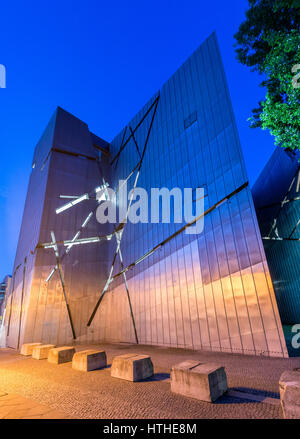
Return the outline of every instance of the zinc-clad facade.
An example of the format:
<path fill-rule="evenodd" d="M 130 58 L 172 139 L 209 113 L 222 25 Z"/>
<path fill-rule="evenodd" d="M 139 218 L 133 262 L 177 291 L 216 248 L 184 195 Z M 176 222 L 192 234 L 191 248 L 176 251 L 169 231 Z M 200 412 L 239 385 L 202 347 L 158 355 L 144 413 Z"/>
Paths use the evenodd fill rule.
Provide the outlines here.
<path fill-rule="evenodd" d="M 286 355 L 286 348 L 271 280 L 258 227 L 250 189 L 248 187 L 205 218 L 204 233 L 198 236 L 182 234 L 141 263 L 128 273 L 129 285 L 140 343 L 254 354 Z M 138 185 L 150 191 L 150 187 L 203 187 L 207 195 L 205 199 L 205 210 L 239 187 L 248 180 L 217 42 L 213 33 L 160 90 L 159 101 Z M 120 284 L 107 294 L 99 311 L 106 340 L 122 340 L 134 342 L 134 334 L 127 303 L 124 284 L 120 278 Z M 182 226 L 181 224 L 133 224 L 127 223 L 122 242 L 122 249 L 125 266 L 134 261 Z M 136 148 L 132 139 L 120 155 L 118 164 L 113 173 L 116 182 L 128 175 L 138 159 Z M 110 144 L 111 156 L 115 156 L 132 128 L 137 126 L 158 95 L 155 95 L 128 125 L 124 136 L 124 129 Z M 141 150 L 149 128 L 150 119 L 136 131 L 135 138 Z M 186 121 L 195 119 L 195 112 L 197 120 L 188 127 Z"/>
<path fill-rule="evenodd" d="M 57 271 L 48 283 L 46 280 L 57 263 L 53 249 L 40 249 L 36 246 L 41 242 L 51 242 L 51 231 L 54 231 L 57 241 L 72 239 L 80 229 L 85 219 L 98 206 L 95 199 L 79 206 L 76 211 L 56 215 L 55 208 L 67 202 L 60 195 L 74 196 L 89 192 L 91 186 L 96 187 L 101 179 L 105 160 L 105 154 L 98 163 L 99 151 L 93 146 L 107 147 L 106 143 L 92 134 L 85 123 L 58 107 L 35 150 L 32 169 L 14 268 L 11 291 L 7 303 L 6 321 L 7 331 L 7 346 L 17 348 L 29 340 L 41 340 L 45 343 L 62 344 L 73 342 L 73 337 L 60 278 Z M 93 246 L 79 248 L 75 246 L 68 255 L 64 256 L 66 248 L 61 245 L 59 250 L 66 293 L 77 341 L 86 340 L 86 320 L 89 312 L 88 305 L 93 306 L 94 298 L 106 278 L 107 272 L 107 251 L 104 243 L 102 252 Z M 97 221 L 94 214 L 89 223 L 89 230 L 83 229 L 80 236 L 84 238 L 90 234 L 106 233 L 106 226 L 101 227 Z"/>
<path fill-rule="evenodd" d="M 52 228 L 58 240 L 72 238 L 89 211 L 91 200 L 60 215 L 55 215 L 55 208 L 63 203 L 59 198 L 62 190 L 69 195 L 80 195 L 94 189 L 104 177 L 115 190 L 120 180 L 127 178 L 139 161 L 146 145 L 137 185 L 150 192 L 151 187 L 205 188 L 205 211 L 230 194 L 234 194 L 219 207 L 204 217 L 204 232 L 196 236 L 182 232 L 126 273 L 138 343 L 259 355 L 288 356 L 272 283 L 261 238 L 222 63 L 215 34 L 212 34 L 165 84 L 107 147 L 110 155 L 109 159 L 102 155 L 99 170 L 91 134 L 84 123 L 84 135 L 76 136 L 69 134 L 83 124 L 65 112 L 58 127 L 54 122 L 54 145 L 56 149 L 69 149 L 76 140 L 80 154 L 92 156 L 82 161 L 77 157 L 52 151 L 47 164 L 48 172 L 32 178 L 39 188 L 36 194 L 39 211 L 35 235 L 26 245 L 22 237 L 29 226 L 27 213 L 23 220 L 16 266 L 34 242 L 47 242 Z M 122 275 L 111 284 L 100 305 L 90 326 L 86 324 L 99 298 L 112 263 L 116 240 L 76 247 L 62 263 L 70 307 L 78 343 L 108 341 L 137 342 L 124 281 Z M 46 285 L 45 280 L 55 261 L 53 250 L 38 249 L 37 254 L 30 259 L 31 275 L 26 279 L 24 317 L 20 333 L 21 341 L 42 341 L 47 343 L 62 344 L 73 342 L 58 274 Z M 128 222 L 125 226 L 121 244 L 124 266 L 129 265 L 180 229 L 184 224 L 132 224 Z M 86 236 L 95 236 L 107 232 L 111 228 L 98 224 L 95 219 L 85 231 Z M 15 308 L 19 305 L 22 282 L 19 276 L 16 288 Z M 29 211 L 33 196 L 30 187 L 25 210 Z M 16 346 L 16 333 L 7 338 L 9 345 Z M 113 272 L 119 272 L 123 267 L 117 257 Z M 127 182 L 128 190 L 132 189 L 136 171 Z M 19 331 L 17 323 L 18 312 L 14 311 L 14 332 Z M 40 157 L 44 156 L 40 144 L 36 154 Z M 65 139 L 60 143 L 58 133 Z"/>
<path fill-rule="evenodd" d="M 300 154 L 292 151 L 284 150 L 278 147 L 274 152 L 255 184 L 252 191 L 265 250 L 275 291 L 282 323 L 288 325 L 298 324 L 300 320 L 300 207 Z"/>

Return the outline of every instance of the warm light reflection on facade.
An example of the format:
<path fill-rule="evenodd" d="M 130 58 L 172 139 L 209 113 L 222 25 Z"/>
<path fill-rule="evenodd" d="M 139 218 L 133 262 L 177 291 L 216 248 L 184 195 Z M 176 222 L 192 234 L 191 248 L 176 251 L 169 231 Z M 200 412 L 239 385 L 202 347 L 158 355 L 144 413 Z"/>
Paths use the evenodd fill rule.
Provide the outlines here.
<path fill-rule="evenodd" d="M 61 109 L 57 110 L 36 149 L 34 162 L 15 264 L 22 264 L 27 255 L 26 273 L 22 268 L 15 274 L 15 285 L 7 314 L 11 314 L 8 346 L 17 347 L 21 342 L 39 341 L 58 345 L 72 343 L 72 334 L 61 284 L 57 272 L 46 282 L 56 263 L 53 250 L 41 248 L 31 254 L 38 243 L 51 242 L 50 231 L 54 230 L 57 242 L 71 239 L 89 214 L 97 205 L 97 200 L 87 200 L 56 215 L 55 211 L 67 203 L 60 199 L 63 190 L 69 196 L 88 193 L 105 179 L 113 189 L 132 172 L 138 160 L 137 145 L 143 145 L 151 127 L 149 142 L 140 175 L 139 185 L 149 191 L 153 187 L 203 187 L 206 193 L 205 210 L 210 207 L 248 181 L 216 37 L 213 33 L 133 119 L 123 131 L 109 144 L 94 136 L 85 124 Z M 288 356 L 276 302 L 258 226 L 250 189 L 246 187 L 205 217 L 204 232 L 198 236 L 182 233 L 128 271 L 128 287 L 139 343 L 260 355 Z M 89 328 L 87 323 L 106 281 L 111 266 L 115 239 L 110 241 L 75 246 L 61 262 L 66 291 L 78 343 L 109 341 L 136 342 L 123 276 L 115 280 L 104 297 Z M 125 268 L 181 228 L 182 224 L 128 224 L 125 228 L 121 246 Z M 111 226 L 98 224 L 94 216 L 81 234 L 81 239 L 112 233 Z M 97 162 L 99 147 L 109 150 L 111 158 L 116 157 L 128 137 L 128 142 L 112 165 L 106 153 L 101 155 L 100 168 Z M 129 136 L 132 128 L 136 127 L 135 142 Z M 151 119 L 159 95 L 159 99 L 153 125 Z M 115 267 L 115 273 L 123 269 L 119 259 Z M 134 176 L 127 184 L 133 184 Z"/>

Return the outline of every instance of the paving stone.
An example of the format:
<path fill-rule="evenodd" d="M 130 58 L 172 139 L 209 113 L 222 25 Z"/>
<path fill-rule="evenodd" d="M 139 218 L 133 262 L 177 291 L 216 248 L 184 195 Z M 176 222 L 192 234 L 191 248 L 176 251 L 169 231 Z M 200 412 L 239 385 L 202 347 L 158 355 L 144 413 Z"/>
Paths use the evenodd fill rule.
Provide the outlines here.
<path fill-rule="evenodd" d="M 111 377 L 118 378 L 130 381 L 139 381 L 151 377 L 153 374 L 153 364 L 151 360 L 150 356 L 145 355 L 133 354 L 123 354 L 125 355 L 118 356 L 113 359 L 111 370 Z"/>
<path fill-rule="evenodd" d="M 259 402 L 269 404 L 276 406 L 280 406 L 280 400 L 276 398 L 268 397 L 261 395 L 254 394 L 248 393 L 232 390 L 228 390 L 227 395 L 230 397 L 238 398 L 242 400 L 247 400 Z"/>
<path fill-rule="evenodd" d="M 279 385 L 281 405 L 283 413 L 284 418 L 289 419 L 300 419 L 300 371 L 285 371 L 281 376 L 279 381 Z"/>
<path fill-rule="evenodd" d="M 32 358 L 39 360 L 46 359 L 48 358 L 49 351 L 54 348 L 55 348 L 55 345 L 49 344 L 47 345 L 42 345 L 34 347 L 32 353 Z"/>
<path fill-rule="evenodd" d="M 172 367 L 171 372 L 171 391 L 189 397 L 197 399 L 202 401 L 213 402 L 215 401 L 226 392 L 228 388 L 226 375 L 224 367 L 213 363 L 201 363 L 196 360 L 188 360 Z"/>
<path fill-rule="evenodd" d="M 84 350 L 86 351 L 76 352 L 74 355 L 72 361 L 72 368 L 76 370 L 85 372 L 103 368 L 107 366 L 107 359 L 105 351 L 89 350 Z"/>
<path fill-rule="evenodd" d="M 244 392 L 252 392 L 279 395 L 278 381 L 283 372 L 300 366 L 300 358 L 279 359 L 257 356 L 201 351 L 193 351 L 180 348 L 168 348 L 131 344 L 104 343 L 95 345 L 87 344 L 79 346 L 83 350 L 106 350 L 108 364 L 112 363 L 113 358 L 126 353 L 150 355 L 156 372 L 152 379 L 137 383 L 111 378 L 110 369 L 106 368 L 98 372 L 82 373 L 74 373 L 69 362 L 59 367 L 55 367 L 47 361 L 29 361 L 15 350 L 7 348 L 0 349 L 0 391 L 29 396 L 47 407 L 46 415 L 27 415 L 26 419 L 49 419 L 49 407 L 62 412 L 63 418 L 102 419 L 191 419 L 233 418 L 282 419 L 282 408 L 278 406 L 263 402 L 239 399 L 224 395 L 219 404 L 212 404 L 183 396 L 170 392 L 170 384 L 168 380 L 172 366 L 188 359 L 193 359 L 200 362 L 221 364 L 225 366 L 230 388 Z M 0 408 L 2 399 L 7 397 L 0 397 Z M 55 418 L 59 419 L 59 415 L 55 414 Z"/>
<path fill-rule="evenodd" d="M 8 403 L 0 407 L 0 419 L 66 419 L 71 417 L 64 413 L 42 404 L 19 395 L 12 394 L 8 394 L 2 399 Z"/>
<path fill-rule="evenodd" d="M 41 343 L 25 343 L 27 344 L 23 344 L 21 348 L 20 354 L 26 356 L 31 356 L 34 348 L 35 347 L 43 344 Z"/>
<path fill-rule="evenodd" d="M 55 364 L 60 364 L 64 363 L 71 362 L 75 353 L 75 349 L 76 348 L 64 346 L 66 347 L 55 348 L 50 350 L 48 356 L 48 362 Z"/>

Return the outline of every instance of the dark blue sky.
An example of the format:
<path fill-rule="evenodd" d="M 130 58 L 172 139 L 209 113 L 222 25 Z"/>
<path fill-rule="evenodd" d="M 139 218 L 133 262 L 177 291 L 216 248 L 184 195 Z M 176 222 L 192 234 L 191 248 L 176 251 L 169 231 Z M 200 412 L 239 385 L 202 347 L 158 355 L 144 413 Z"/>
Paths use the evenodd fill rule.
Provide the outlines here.
<path fill-rule="evenodd" d="M 105 139 L 111 140 L 129 120 L 214 29 L 217 33 L 251 183 L 252 185 L 274 148 L 271 136 L 266 132 L 249 129 L 247 119 L 264 92 L 259 86 L 260 78 L 235 60 L 233 35 L 243 19 L 248 4 L 247 0 L 181 0 L 171 1 L 161 0 L 69 1 L 18 1 L 2 3 L 0 19 L 0 64 L 5 64 L 7 71 L 7 89 L 0 89 L 0 134 L 1 156 L 0 191 L 0 279 L 11 272 L 18 238 L 34 147 L 53 112 L 58 105 L 87 122 L 91 130 Z"/>

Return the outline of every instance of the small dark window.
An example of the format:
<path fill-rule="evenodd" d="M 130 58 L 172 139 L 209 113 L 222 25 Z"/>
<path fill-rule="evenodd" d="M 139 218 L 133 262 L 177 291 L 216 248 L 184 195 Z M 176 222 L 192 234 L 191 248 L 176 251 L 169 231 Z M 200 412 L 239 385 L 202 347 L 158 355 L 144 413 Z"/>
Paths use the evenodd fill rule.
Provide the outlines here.
<path fill-rule="evenodd" d="M 184 129 L 186 129 L 190 127 L 191 125 L 197 121 L 197 111 L 195 111 L 189 115 L 184 121 Z"/>

